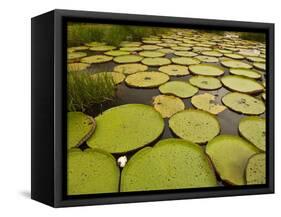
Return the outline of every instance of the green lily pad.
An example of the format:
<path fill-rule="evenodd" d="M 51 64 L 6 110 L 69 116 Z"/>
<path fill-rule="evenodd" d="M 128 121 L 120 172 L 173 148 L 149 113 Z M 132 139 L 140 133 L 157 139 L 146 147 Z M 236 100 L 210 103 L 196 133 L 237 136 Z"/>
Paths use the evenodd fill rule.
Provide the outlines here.
<path fill-rule="evenodd" d="M 117 50 L 111 50 L 106 52 L 103 54 L 110 56 L 119 56 L 128 55 L 131 53 L 127 51 Z"/>
<path fill-rule="evenodd" d="M 170 64 L 172 65 L 163 66 L 158 69 L 158 70 L 167 74 L 171 76 L 182 76 L 187 75 L 189 74 L 188 67 L 180 65 Z"/>
<path fill-rule="evenodd" d="M 190 47 L 177 46 L 173 46 L 170 48 L 176 51 L 189 51 L 193 49 Z"/>
<path fill-rule="evenodd" d="M 214 63 L 219 62 L 219 59 L 215 57 L 210 56 L 206 56 L 198 55 L 200 56 L 196 56 L 195 58 L 200 60 L 202 62 L 210 63 Z"/>
<path fill-rule="evenodd" d="M 246 185 L 245 178 L 245 171 L 248 159 L 253 155 L 259 152 L 257 148 L 250 143 L 238 136 L 228 135 L 220 135 L 215 138 L 208 143 L 206 147 L 206 152 L 210 158 L 213 164 L 221 179 L 228 183 L 235 185 Z"/>
<path fill-rule="evenodd" d="M 167 74 L 160 72 L 154 72 L 150 71 L 148 72 L 139 72 L 129 75 L 125 80 L 126 84 L 129 86 L 133 87 L 146 88 L 150 88 L 157 87 L 162 84 L 166 83 L 169 79 L 169 77 Z"/>
<path fill-rule="evenodd" d="M 259 52 L 255 52 L 254 50 L 242 50 L 238 52 L 240 55 L 246 56 L 250 56 L 254 57 L 259 56 Z"/>
<path fill-rule="evenodd" d="M 251 69 L 250 69 L 233 68 L 229 69 L 229 71 L 231 74 L 243 76 L 255 79 L 257 79 L 261 78 L 261 74 L 260 73 L 256 71 Z"/>
<path fill-rule="evenodd" d="M 68 52 L 72 52 L 79 51 L 87 50 L 90 48 L 86 46 L 78 46 L 76 47 L 71 47 L 67 49 Z"/>
<path fill-rule="evenodd" d="M 143 64 L 150 66 L 161 66 L 170 64 L 171 62 L 168 58 L 158 57 L 158 58 L 156 57 L 154 58 L 144 58 L 142 61 Z"/>
<path fill-rule="evenodd" d="M 98 72 L 100 73 L 96 73 L 92 75 L 91 74 L 91 78 L 95 79 L 96 78 L 100 75 L 102 74 L 110 76 L 112 76 L 112 78 L 115 84 L 119 84 L 123 82 L 125 78 L 125 75 L 123 73 L 115 72 Z"/>
<path fill-rule="evenodd" d="M 189 51 L 178 51 L 174 52 L 175 55 L 183 57 L 193 57 L 199 55 L 197 53 Z"/>
<path fill-rule="evenodd" d="M 232 53 L 232 51 L 224 49 L 214 49 L 217 51 L 223 54 L 226 54 L 229 53 L 227 54 Z"/>
<path fill-rule="evenodd" d="M 207 112 L 199 110 L 192 109 L 188 109 L 177 113 L 169 119 L 169 127 L 175 134 L 181 138 L 192 142 L 201 144 L 205 143 L 209 141 L 219 134 L 220 130 L 220 126 L 219 122 L 215 116 Z"/>
<path fill-rule="evenodd" d="M 82 58 L 88 55 L 86 54 L 88 53 L 80 52 L 69 52 L 71 53 L 67 53 L 67 58 L 68 62 L 73 62 L 78 61 Z"/>
<path fill-rule="evenodd" d="M 254 67 L 260 70 L 261 70 L 265 71 L 266 69 L 266 64 L 264 63 L 258 62 L 254 62 L 253 65 Z"/>
<path fill-rule="evenodd" d="M 190 65 L 199 64 L 200 62 L 200 60 L 194 58 L 188 57 L 173 57 L 172 59 L 171 57 L 171 61 L 176 64 L 185 65 Z"/>
<path fill-rule="evenodd" d="M 81 71 L 86 70 L 89 66 L 90 68 L 90 64 L 84 63 L 69 63 L 67 67 L 68 67 L 68 71 Z"/>
<path fill-rule="evenodd" d="M 194 74 L 208 76 L 222 76 L 220 75 L 224 74 L 224 69 L 221 67 L 215 65 L 209 64 L 196 64 L 198 65 L 193 65 L 189 66 L 189 70 Z"/>
<path fill-rule="evenodd" d="M 122 172 L 121 177 L 121 192 L 138 191 L 160 190 L 169 189 L 184 189 L 188 188 L 211 187 L 217 186 L 216 178 L 213 170 L 205 154 L 199 146 L 190 142 L 179 139 L 170 138 L 158 142 L 153 148 L 147 147 L 137 152 L 128 162 Z"/>
<path fill-rule="evenodd" d="M 228 76 L 223 76 L 221 79 L 221 81 L 223 85 L 231 90 L 243 93 L 248 93 L 250 94 L 263 92 L 264 91 L 264 87 L 258 82 L 255 80 L 241 76 L 235 75 L 226 75 Z"/>
<path fill-rule="evenodd" d="M 266 184 L 266 157 L 265 153 L 254 154 L 249 160 L 246 169 L 246 181 L 248 185 L 257 184 Z"/>
<path fill-rule="evenodd" d="M 103 42 L 97 42 L 93 41 L 95 42 L 86 43 L 86 45 L 91 47 L 94 46 L 102 46 L 106 44 Z"/>
<path fill-rule="evenodd" d="M 157 44 L 162 42 L 159 40 L 143 40 L 143 43 L 148 44 Z"/>
<path fill-rule="evenodd" d="M 113 70 L 120 73 L 127 74 L 133 74 L 133 73 L 146 71 L 148 68 L 148 66 L 141 64 L 137 63 L 134 63 L 130 64 L 124 64 L 116 66 L 115 66 Z"/>
<path fill-rule="evenodd" d="M 227 53 L 225 54 L 223 55 L 225 56 L 236 60 L 240 60 L 244 59 L 244 56 L 238 54 L 232 53 Z"/>
<path fill-rule="evenodd" d="M 141 42 L 136 42 L 128 41 L 124 41 L 120 43 L 120 46 L 125 47 L 136 47 L 141 46 Z"/>
<path fill-rule="evenodd" d="M 120 49 L 121 51 L 134 52 L 144 50 L 140 47 L 121 47 Z"/>
<path fill-rule="evenodd" d="M 183 102 L 180 98 L 174 96 L 166 95 L 159 95 L 153 98 L 153 103 L 155 110 L 159 112 L 162 116 L 164 118 L 168 118 L 180 111 L 184 110 L 185 106 Z"/>
<path fill-rule="evenodd" d="M 204 47 L 194 46 L 193 49 L 194 52 L 198 52 L 207 51 L 211 51 L 212 49 L 208 47 Z"/>
<path fill-rule="evenodd" d="M 111 153 L 123 153 L 137 149 L 146 145 L 152 142 L 160 136 L 164 129 L 164 123 L 163 119 L 159 113 L 152 107 L 147 105 L 139 104 L 127 104 L 125 105 L 118 106 L 107 110 L 97 117 L 96 118 L 97 127 L 95 132 L 87 142 L 88 146 L 94 148 L 98 148 L 102 149 Z"/>
<path fill-rule="evenodd" d="M 161 57 L 165 56 L 165 53 L 157 51 L 142 51 L 138 53 L 140 54 L 138 55 L 145 57 L 152 57 L 150 58 L 157 57 Z"/>
<path fill-rule="evenodd" d="M 258 148 L 263 151 L 267 150 L 266 149 L 266 127 L 265 118 L 257 117 L 253 117 L 255 116 L 251 117 L 245 117 L 241 119 L 240 118 L 239 127 L 239 131 L 242 136 L 247 140 L 253 144 Z"/>
<path fill-rule="evenodd" d="M 254 57 L 248 56 L 250 57 L 246 57 L 246 59 L 252 62 L 258 62 L 265 63 L 266 61 L 266 59 L 264 58 L 258 57 Z"/>
<path fill-rule="evenodd" d="M 119 169 L 116 164 L 114 157 L 108 153 L 100 150 L 94 149 L 95 150 L 76 151 L 72 151 L 68 153 L 68 157 L 67 162 L 68 165 L 67 170 L 67 191 L 68 195 L 80 195 L 87 194 L 108 193 L 119 192 L 119 183 L 120 173 Z"/>
<path fill-rule="evenodd" d="M 100 46 L 94 46 L 89 49 L 92 51 L 104 51 L 102 52 L 112 50 L 116 48 L 117 47 L 106 45 L 102 45 Z"/>
<path fill-rule="evenodd" d="M 147 50 L 151 51 L 152 50 L 156 50 L 162 48 L 162 47 L 155 45 L 144 45 L 140 47 L 144 50 Z"/>
<path fill-rule="evenodd" d="M 202 51 L 201 54 L 204 55 L 214 57 L 220 57 L 224 55 L 220 52 L 216 51 Z"/>
<path fill-rule="evenodd" d="M 123 56 L 118 56 L 113 59 L 114 62 L 119 63 L 133 63 L 141 61 L 143 58 L 143 57 L 135 55 L 121 55 Z"/>
<path fill-rule="evenodd" d="M 194 107 L 198 109 L 203 110 L 215 115 L 219 113 L 224 111 L 226 108 L 225 106 L 215 103 L 215 96 L 211 94 L 207 93 L 202 94 L 196 95 L 191 98 L 191 102 Z"/>
<path fill-rule="evenodd" d="M 94 56 L 85 57 L 81 59 L 82 64 L 83 63 L 87 63 L 91 64 L 96 63 L 102 63 L 111 61 L 113 58 L 109 56 L 103 55 L 92 55 Z"/>
<path fill-rule="evenodd" d="M 175 52 L 171 49 L 167 48 L 163 48 L 156 50 L 156 51 L 166 54 Z"/>
<path fill-rule="evenodd" d="M 94 132 L 96 125 L 95 121 L 92 117 L 88 116 L 81 112 L 68 112 L 67 115 L 67 145 L 68 149 L 72 148 L 77 147 L 87 140 L 92 134 Z"/>
<path fill-rule="evenodd" d="M 206 90 L 215 90 L 221 88 L 222 85 L 219 79 L 208 76 L 202 76 L 198 75 L 200 76 L 192 76 L 189 80 L 190 83 L 195 86 L 201 89 Z"/>
<path fill-rule="evenodd" d="M 159 89 L 162 94 L 171 94 L 177 96 L 181 98 L 186 98 L 190 97 L 194 95 L 198 92 L 198 88 L 193 86 L 187 82 L 181 81 L 170 81 L 160 86 Z"/>
<path fill-rule="evenodd" d="M 241 93 L 233 92 L 234 93 L 229 93 L 224 96 L 223 95 L 222 101 L 224 104 L 232 110 L 237 112 L 240 113 L 248 115 L 257 115 L 261 114 L 265 112 L 265 106 L 263 102 L 263 101 L 249 95 Z"/>
<path fill-rule="evenodd" d="M 220 62 L 222 63 L 221 64 L 226 67 L 231 68 L 236 68 L 251 69 L 253 66 L 249 64 L 242 61 L 236 60 L 224 60 Z"/>

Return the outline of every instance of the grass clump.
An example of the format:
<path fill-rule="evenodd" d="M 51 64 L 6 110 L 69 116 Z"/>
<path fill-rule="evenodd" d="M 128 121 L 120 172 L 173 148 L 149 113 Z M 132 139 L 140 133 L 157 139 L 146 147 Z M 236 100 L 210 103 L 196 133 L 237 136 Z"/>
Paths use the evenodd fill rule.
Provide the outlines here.
<path fill-rule="evenodd" d="M 262 33 L 256 33 L 246 32 L 242 32 L 244 33 L 240 33 L 240 37 L 241 39 L 255 41 L 265 43 L 266 38 L 266 34 Z"/>
<path fill-rule="evenodd" d="M 97 105 L 103 106 L 101 105 L 106 101 L 111 101 L 115 98 L 116 88 L 113 78 L 110 74 L 101 73 L 95 77 L 95 79 L 91 78 L 91 76 L 87 73 L 83 72 L 69 71 L 67 80 L 67 101 L 68 111 L 80 111 L 84 112 L 92 106 Z"/>

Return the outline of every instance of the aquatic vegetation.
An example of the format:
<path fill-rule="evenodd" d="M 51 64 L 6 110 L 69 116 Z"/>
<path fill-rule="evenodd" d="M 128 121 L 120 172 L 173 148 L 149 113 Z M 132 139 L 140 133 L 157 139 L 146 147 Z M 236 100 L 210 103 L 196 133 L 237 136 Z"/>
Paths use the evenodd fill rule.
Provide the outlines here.
<path fill-rule="evenodd" d="M 80 51 L 87 50 L 90 48 L 87 46 L 77 46 L 75 47 L 71 47 L 67 49 L 67 52 L 71 52 Z"/>
<path fill-rule="evenodd" d="M 180 98 L 174 96 L 166 95 L 159 95 L 153 98 L 153 103 L 155 110 L 159 112 L 162 116 L 164 118 L 168 118 L 175 114 L 176 113 L 185 109 L 185 106 L 183 102 Z"/>
<path fill-rule="evenodd" d="M 266 34 L 262 33 L 257 33 L 247 32 L 244 32 L 240 33 L 240 38 L 242 39 L 255 41 L 262 42 L 264 43 L 266 39 Z"/>
<path fill-rule="evenodd" d="M 193 49 L 191 47 L 181 46 L 171 46 L 171 49 L 175 51 L 189 51 Z"/>
<path fill-rule="evenodd" d="M 189 51 L 175 51 L 174 54 L 178 56 L 185 57 L 193 57 L 199 55 L 197 53 Z"/>
<path fill-rule="evenodd" d="M 87 149 L 84 151 L 77 150 L 75 151 L 69 151 L 68 155 L 67 178 L 67 189 L 68 195 L 80 195 L 85 194 L 106 193 L 119 192 L 119 182 L 120 172 L 115 160 L 113 156 L 103 151 L 96 149 Z"/>
<path fill-rule="evenodd" d="M 135 55 L 121 55 L 123 56 L 118 56 L 113 59 L 114 62 L 119 63 L 135 63 L 140 61 L 144 58 L 143 57 Z"/>
<path fill-rule="evenodd" d="M 254 62 L 253 65 L 254 67 L 260 70 L 265 71 L 266 69 L 266 64 L 261 62 Z"/>
<path fill-rule="evenodd" d="M 222 85 L 219 79 L 213 77 L 205 76 L 197 75 L 199 76 L 192 76 L 189 80 L 189 81 L 192 85 L 204 90 L 214 90 L 218 89 L 222 87 Z"/>
<path fill-rule="evenodd" d="M 224 54 L 224 56 L 237 60 L 241 60 L 245 58 L 243 55 L 242 55 L 231 53 L 227 54 Z"/>
<path fill-rule="evenodd" d="M 162 47 L 155 45 L 143 45 L 140 47 L 144 50 L 148 51 L 152 51 L 162 48 Z"/>
<path fill-rule="evenodd" d="M 91 117 L 86 115 L 81 112 L 68 112 L 67 115 L 67 145 L 68 149 L 72 148 L 77 147 L 87 140 L 92 134 L 94 132 L 96 125 L 95 120 Z"/>
<path fill-rule="evenodd" d="M 183 65 L 190 65 L 199 64 L 200 62 L 201 61 L 195 58 L 189 57 L 174 57 L 170 59 L 172 60 L 171 61 L 176 64 Z"/>
<path fill-rule="evenodd" d="M 231 184 L 236 185 L 246 185 L 245 175 L 245 171 L 247 164 L 249 158 L 260 151 L 253 145 L 240 137 L 231 135 L 221 135 L 216 137 L 207 144 L 206 148 L 206 152 L 210 158 L 214 165 L 217 172 L 222 180 Z"/>
<path fill-rule="evenodd" d="M 246 57 L 246 59 L 252 62 L 258 62 L 265 63 L 266 61 L 266 59 L 264 58 L 258 57 L 254 57 L 248 56 L 250 57 Z"/>
<path fill-rule="evenodd" d="M 177 113 L 169 119 L 169 127 L 175 134 L 181 138 L 192 142 L 201 144 L 209 141 L 219 134 L 220 130 L 220 126 L 219 122 L 215 116 L 207 112 L 199 110 L 192 109 L 188 109 Z"/>
<path fill-rule="evenodd" d="M 260 153 L 252 156 L 248 161 L 248 163 L 246 169 L 246 181 L 248 185 L 257 184 L 266 184 L 266 157 L 265 153 Z"/>
<path fill-rule="evenodd" d="M 231 74 L 243 76 L 255 79 L 257 79 L 261 78 L 261 73 L 258 72 L 254 70 L 250 69 L 233 68 L 230 68 L 229 71 Z"/>
<path fill-rule="evenodd" d="M 115 66 L 113 70 L 120 73 L 127 74 L 133 74 L 137 72 L 142 72 L 147 70 L 148 68 L 148 66 L 141 64 L 137 63 L 134 63 L 130 64 L 124 64 Z"/>
<path fill-rule="evenodd" d="M 67 60 L 70 64 L 72 62 L 76 62 L 78 61 L 83 57 L 87 56 L 87 54 L 83 52 L 68 52 L 67 55 Z"/>
<path fill-rule="evenodd" d="M 171 76 L 182 76 L 187 75 L 189 74 L 188 67 L 180 65 L 173 64 L 169 64 L 171 65 L 161 66 L 158 70 Z"/>
<path fill-rule="evenodd" d="M 108 51 L 116 49 L 116 47 L 107 45 L 102 45 L 100 46 L 93 46 L 89 48 L 89 50 L 94 51 Z"/>
<path fill-rule="evenodd" d="M 84 63 L 68 63 L 68 67 L 67 65 L 68 71 L 81 71 L 85 70 L 90 67 L 90 64 Z"/>
<path fill-rule="evenodd" d="M 133 87 L 146 88 L 150 88 L 157 87 L 162 84 L 166 83 L 169 79 L 169 76 L 164 73 L 155 71 L 151 71 L 147 72 L 138 72 L 127 76 L 125 80 L 126 84 L 129 86 Z"/>
<path fill-rule="evenodd" d="M 220 52 L 212 50 L 213 51 L 202 51 L 201 54 L 204 55 L 214 57 L 220 57 L 224 55 Z"/>
<path fill-rule="evenodd" d="M 162 94 L 171 94 L 175 96 L 177 96 L 181 98 L 186 98 L 190 97 L 194 95 L 198 92 L 198 88 L 193 86 L 187 82 L 181 81 L 170 81 L 160 86 L 159 89 Z"/>
<path fill-rule="evenodd" d="M 263 151 L 267 150 L 266 149 L 266 127 L 265 118 L 258 117 L 252 116 L 254 117 L 245 117 L 240 119 L 239 126 L 239 133 L 247 140 L 253 144 L 258 148 Z"/>
<path fill-rule="evenodd" d="M 161 66 L 170 64 L 171 62 L 168 58 L 160 57 L 156 57 L 152 58 L 144 58 L 142 61 L 143 64 L 149 66 Z"/>
<path fill-rule="evenodd" d="M 127 51 L 117 50 L 111 50 L 106 52 L 103 54 L 110 56 L 117 56 L 128 55 L 131 53 Z"/>
<path fill-rule="evenodd" d="M 165 56 L 165 53 L 157 51 L 142 51 L 138 53 L 140 54 L 138 55 L 145 57 L 149 57 L 153 58 L 157 57 L 161 57 Z"/>
<path fill-rule="evenodd" d="M 144 50 L 140 47 L 121 47 L 120 49 L 121 51 L 134 52 L 140 51 Z"/>
<path fill-rule="evenodd" d="M 94 56 L 90 56 L 82 58 L 81 61 L 83 63 L 93 64 L 98 63 L 103 63 L 111 61 L 113 58 L 109 56 L 103 55 L 92 55 Z"/>
<path fill-rule="evenodd" d="M 202 62 L 209 63 L 215 63 L 219 62 L 219 59 L 215 57 L 211 56 L 206 56 L 201 55 L 194 57 Z"/>
<path fill-rule="evenodd" d="M 123 82 L 125 78 L 125 75 L 121 73 L 115 72 L 98 72 L 100 73 L 96 73 L 92 75 L 91 76 L 92 79 L 99 79 L 99 77 L 103 75 L 108 77 L 112 77 L 113 80 L 115 84 L 119 84 Z"/>
<path fill-rule="evenodd" d="M 239 60 L 225 60 L 221 61 L 221 64 L 226 67 L 231 68 L 236 68 L 251 69 L 253 66 L 249 64 Z"/>
<path fill-rule="evenodd" d="M 235 111 L 239 113 L 250 115 L 257 115 L 261 114 L 265 112 L 265 107 L 264 103 L 260 100 L 256 98 L 246 94 L 234 92 L 233 93 L 229 93 L 222 97 L 222 100 L 223 104 L 230 108 L 230 109 Z"/>
<path fill-rule="evenodd" d="M 121 175 L 121 183 L 120 188 L 121 192 L 152 190 L 174 189 L 204 187 L 213 187 L 217 185 L 215 174 L 202 149 L 197 145 L 190 142 L 179 139 L 174 139 L 172 138 L 159 141 L 153 148 L 149 147 L 144 148 L 137 152 L 129 161 L 124 168 Z"/>
<path fill-rule="evenodd" d="M 194 74 L 198 75 L 211 76 L 220 76 L 224 74 L 224 69 L 221 67 L 215 65 L 209 64 L 195 64 L 197 65 L 193 65 L 189 66 L 189 70 Z"/>
<path fill-rule="evenodd" d="M 164 129 L 164 123 L 163 119 L 159 113 L 152 107 L 147 105 L 139 104 L 125 104 L 127 105 L 118 106 L 107 110 L 100 115 L 95 118 L 98 127 L 96 129 L 94 133 L 87 142 L 88 146 L 92 148 L 98 148 L 102 149 L 111 153 L 123 153 L 137 149 L 146 145 L 158 138 Z"/>

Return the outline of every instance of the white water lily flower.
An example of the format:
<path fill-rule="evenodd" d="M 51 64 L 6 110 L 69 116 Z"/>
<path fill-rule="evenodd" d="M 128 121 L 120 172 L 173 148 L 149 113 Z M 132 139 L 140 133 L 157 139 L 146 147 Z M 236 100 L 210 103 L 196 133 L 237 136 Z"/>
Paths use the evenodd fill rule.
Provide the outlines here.
<path fill-rule="evenodd" d="M 127 161 L 127 157 L 126 156 L 122 156 L 118 158 L 117 162 L 120 168 L 121 167 L 122 168 L 126 165 Z"/>

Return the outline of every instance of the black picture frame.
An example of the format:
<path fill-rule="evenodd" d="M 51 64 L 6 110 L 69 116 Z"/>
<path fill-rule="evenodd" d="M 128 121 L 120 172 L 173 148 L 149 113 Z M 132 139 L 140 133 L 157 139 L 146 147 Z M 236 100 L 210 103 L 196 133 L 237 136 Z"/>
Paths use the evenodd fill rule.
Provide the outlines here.
<path fill-rule="evenodd" d="M 31 34 L 32 54 L 32 119 L 31 170 L 32 174 L 31 181 L 31 198 L 54 207 L 60 207 L 120 203 L 167 200 L 197 198 L 231 196 L 274 193 L 274 23 L 263 23 L 232 21 L 186 18 L 139 15 L 93 12 L 64 10 L 54 10 L 33 18 Z M 158 26 L 185 28 L 225 30 L 231 31 L 260 32 L 266 33 L 266 63 L 267 71 L 266 88 L 267 150 L 267 184 L 263 185 L 220 187 L 196 189 L 138 192 L 77 196 L 79 197 L 70 197 L 65 194 L 66 160 L 66 76 L 66 25 L 67 21 L 92 22 L 101 23 Z"/>

